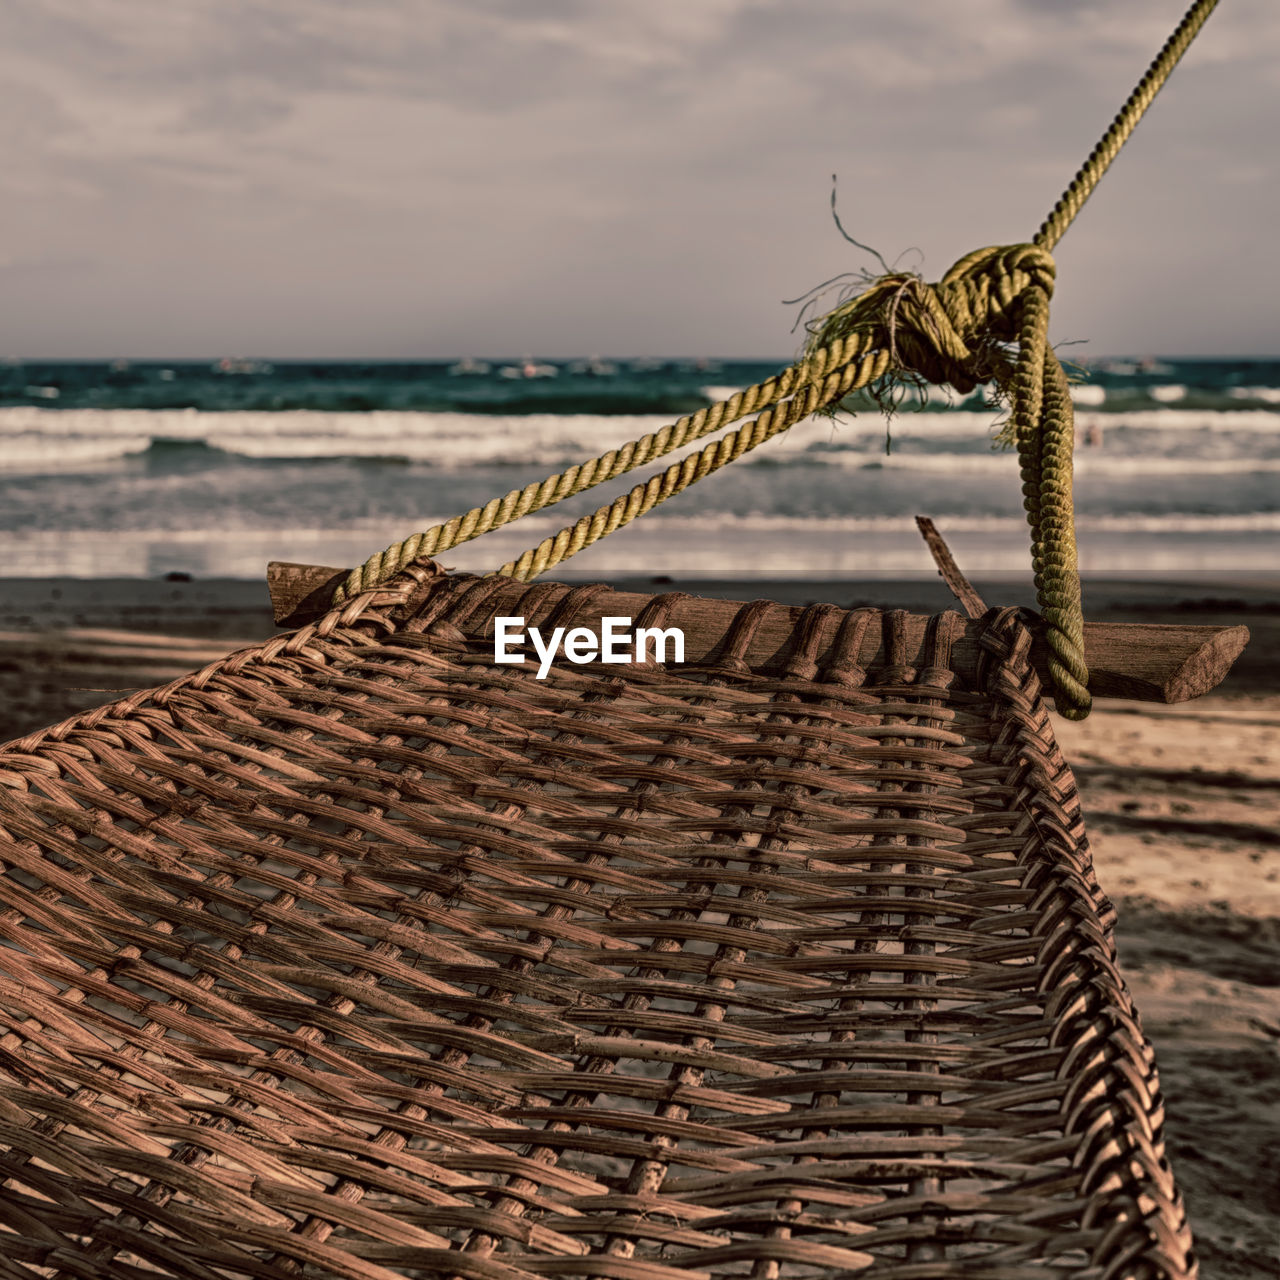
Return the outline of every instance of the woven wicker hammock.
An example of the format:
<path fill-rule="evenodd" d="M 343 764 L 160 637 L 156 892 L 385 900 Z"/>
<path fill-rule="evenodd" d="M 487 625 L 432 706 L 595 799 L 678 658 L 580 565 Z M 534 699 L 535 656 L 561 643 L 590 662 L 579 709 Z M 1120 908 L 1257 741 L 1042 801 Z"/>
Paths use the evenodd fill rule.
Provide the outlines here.
<path fill-rule="evenodd" d="M 1111 909 L 1094 879 L 1077 796 L 1042 703 L 1031 628 L 1016 609 L 965 618 L 754 603 L 698 616 L 699 646 L 680 664 L 498 666 L 491 637 L 498 608 L 542 629 L 621 615 L 615 592 L 446 575 L 419 560 L 653 460 L 759 408 L 760 416 L 506 566 L 517 579 L 538 573 L 889 367 L 967 386 L 993 376 L 992 352 L 1016 338 L 1019 362 L 1008 373 L 1053 676 L 1073 715 L 1101 685 L 1086 673 L 1070 503 L 1070 396 L 1046 334 L 1053 249 L 1215 4 L 1196 0 L 1029 245 L 969 254 L 937 287 L 887 276 L 885 324 L 842 306 L 840 328 L 782 376 L 668 428 L 392 546 L 346 578 L 352 598 L 293 633 L 0 750 L 0 1279 L 323 1280 L 730 1277 L 910 1280 L 1192 1280 L 1196 1262 L 1165 1154 L 1154 1062 L 1115 964 Z M 1244 640 L 1196 638 L 1164 692 L 1198 690 Z M 635 627 L 682 627 L 694 601 L 671 594 L 636 602 Z M 904 328 L 908 293 L 919 314 L 919 342 Z M 1116 688 L 1149 687 L 1143 662 Z"/>
<path fill-rule="evenodd" d="M 1184 1216 L 1163 1152 L 1161 1107 L 1151 1053 L 1115 964 L 1111 909 L 1094 879 L 1073 780 L 1055 744 L 1020 613 L 922 618 L 869 609 L 726 606 L 723 626 L 682 666 L 495 666 L 494 593 L 532 625 L 599 624 L 608 591 L 443 575 L 428 561 L 292 634 L 0 749 L 0 1011 L 0 1276 L 95 1280 L 593 1276 L 632 1280 L 703 1276 L 1014 1280 L 1186 1277 L 1195 1273 Z M 651 597 L 634 624 L 680 626 L 687 597 Z"/>

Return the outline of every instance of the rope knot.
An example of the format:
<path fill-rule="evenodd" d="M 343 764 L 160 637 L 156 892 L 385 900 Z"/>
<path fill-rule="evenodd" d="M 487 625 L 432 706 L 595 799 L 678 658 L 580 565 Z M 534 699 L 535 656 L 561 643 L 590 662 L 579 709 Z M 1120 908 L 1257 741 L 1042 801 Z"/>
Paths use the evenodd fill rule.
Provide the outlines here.
<path fill-rule="evenodd" d="M 937 287 L 944 306 L 957 325 L 964 328 L 975 338 L 990 336 L 1005 342 L 1016 339 L 1018 303 L 1032 291 L 1039 291 L 1047 302 L 1052 296 L 1057 269 L 1051 254 L 1040 246 L 1026 243 L 977 250 L 963 257 L 948 270 Z"/>
<path fill-rule="evenodd" d="M 1016 340 L 1022 300 L 1035 291 L 1046 301 L 1052 296 L 1056 268 L 1051 255 L 1041 247 L 1030 243 L 984 248 L 968 254 L 953 265 L 937 284 L 930 284 L 916 274 L 894 273 L 877 278 L 867 289 L 835 308 L 813 328 L 807 347 L 810 355 L 855 337 L 861 346 L 877 346 L 890 352 L 890 378 L 894 372 L 915 375 L 934 385 L 948 384 L 964 395 L 991 379 L 1003 384 L 1012 372 L 1005 345 Z"/>

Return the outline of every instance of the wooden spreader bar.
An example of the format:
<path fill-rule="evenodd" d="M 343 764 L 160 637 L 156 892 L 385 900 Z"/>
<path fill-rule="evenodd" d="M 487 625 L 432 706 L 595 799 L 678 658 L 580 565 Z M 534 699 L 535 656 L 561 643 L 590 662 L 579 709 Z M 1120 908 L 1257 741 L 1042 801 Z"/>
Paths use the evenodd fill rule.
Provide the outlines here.
<path fill-rule="evenodd" d="M 1094 696 L 1169 703 L 1188 701 L 1209 692 L 1223 680 L 1250 637 L 1247 627 L 1163 625 L 1092 622 L 1085 625 L 1085 650 L 1090 672 L 1090 689 Z M 296 627 L 323 615 L 333 588 L 346 577 L 346 570 L 273 561 L 268 568 L 268 581 L 276 622 Z M 663 627 L 679 627 L 685 634 L 685 664 L 699 664 L 715 654 L 731 618 L 743 607 L 741 602 L 688 597 L 674 600 L 664 614 Z M 794 651 L 801 608 L 774 604 L 757 629 L 744 659 L 757 670 L 783 670 Z M 595 592 L 587 605 L 556 619 L 561 625 L 597 628 L 605 616 L 638 617 L 653 598 L 647 594 L 607 591 Z M 492 639 L 494 616 L 520 615 L 519 602 L 530 594 L 530 585 L 506 580 L 487 596 L 488 616 L 472 622 L 476 638 Z M 957 670 L 971 670 L 979 657 L 977 638 L 983 628 L 982 619 L 970 619 L 954 648 L 953 661 Z M 908 661 L 919 654 L 925 640 L 928 616 L 907 614 L 903 618 Z M 881 627 L 871 627 L 864 634 L 859 662 L 868 669 L 883 664 Z M 841 624 L 838 612 L 819 622 L 818 661 L 820 666 Z M 1032 648 L 1031 662 L 1041 679 L 1047 683 L 1047 649 L 1038 641 Z M 569 592 L 571 587 L 539 589 Z"/>

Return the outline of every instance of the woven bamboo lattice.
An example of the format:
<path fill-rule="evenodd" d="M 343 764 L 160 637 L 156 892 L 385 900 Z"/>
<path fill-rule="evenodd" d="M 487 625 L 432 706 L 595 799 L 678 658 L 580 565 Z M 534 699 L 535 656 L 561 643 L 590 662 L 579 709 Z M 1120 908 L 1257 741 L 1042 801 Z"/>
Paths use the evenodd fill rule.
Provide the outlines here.
<path fill-rule="evenodd" d="M 0 1011 L 0 1276 L 101 1278 L 472 1277 L 870 1276 L 887 1278 L 1184 1277 L 1195 1272 L 1182 1208 L 1162 1151 L 1162 1115 L 1152 1056 L 1114 962 L 1110 907 L 1094 879 L 1073 782 L 1054 741 L 1019 613 L 996 610 L 981 620 L 755 603 L 732 609 L 710 655 L 684 665 L 518 667 L 493 665 L 493 593 L 514 590 L 531 625 L 595 618 L 603 590 L 443 576 L 428 561 L 294 633 L 0 750 Z M 635 625 L 677 625 L 688 599 L 652 596 Z M 783 612 L 793 641 L 762 652 L 761 626 Z"/>

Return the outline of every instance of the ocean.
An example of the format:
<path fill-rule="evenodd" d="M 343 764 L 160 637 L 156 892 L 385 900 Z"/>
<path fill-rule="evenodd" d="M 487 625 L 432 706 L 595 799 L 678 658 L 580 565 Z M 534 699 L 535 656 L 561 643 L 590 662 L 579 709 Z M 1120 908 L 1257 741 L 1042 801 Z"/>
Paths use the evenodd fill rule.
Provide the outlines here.
<path fill-rule="evenodd" d="M 348 566 L 406 535 L 649 431 L 780 370 L 785 361 L 664 361 L 264 362 L 238 359 L 209 362 L 12 362 L 0 367 L 0 564 L 8 577 L 260 577 L 269 559 Z M 808 420 L 567 563 L 556 576 L 601 577 L 635 573 L 831 577 L 932 574 L 932 564 L 913 524 L 916 512 L 933 517 L 967 573 L 1023 572 L 1029 557 L 1015 455 L 992 446 L 999 415 L 978 393 L 963 400 L 934 389 L 926 402 L 905 401 L 889 424 L 874 404 L 859 400 L 837 417 Z M 1083 570 L 1128 575 L 1267 572 L 1280 565 L 1280 359 L 1099 360 L 1077 367 L 1076 507 Z M 450 568 L 491 569 L 660 468 L 669 459 L 442 556 Z"/>

